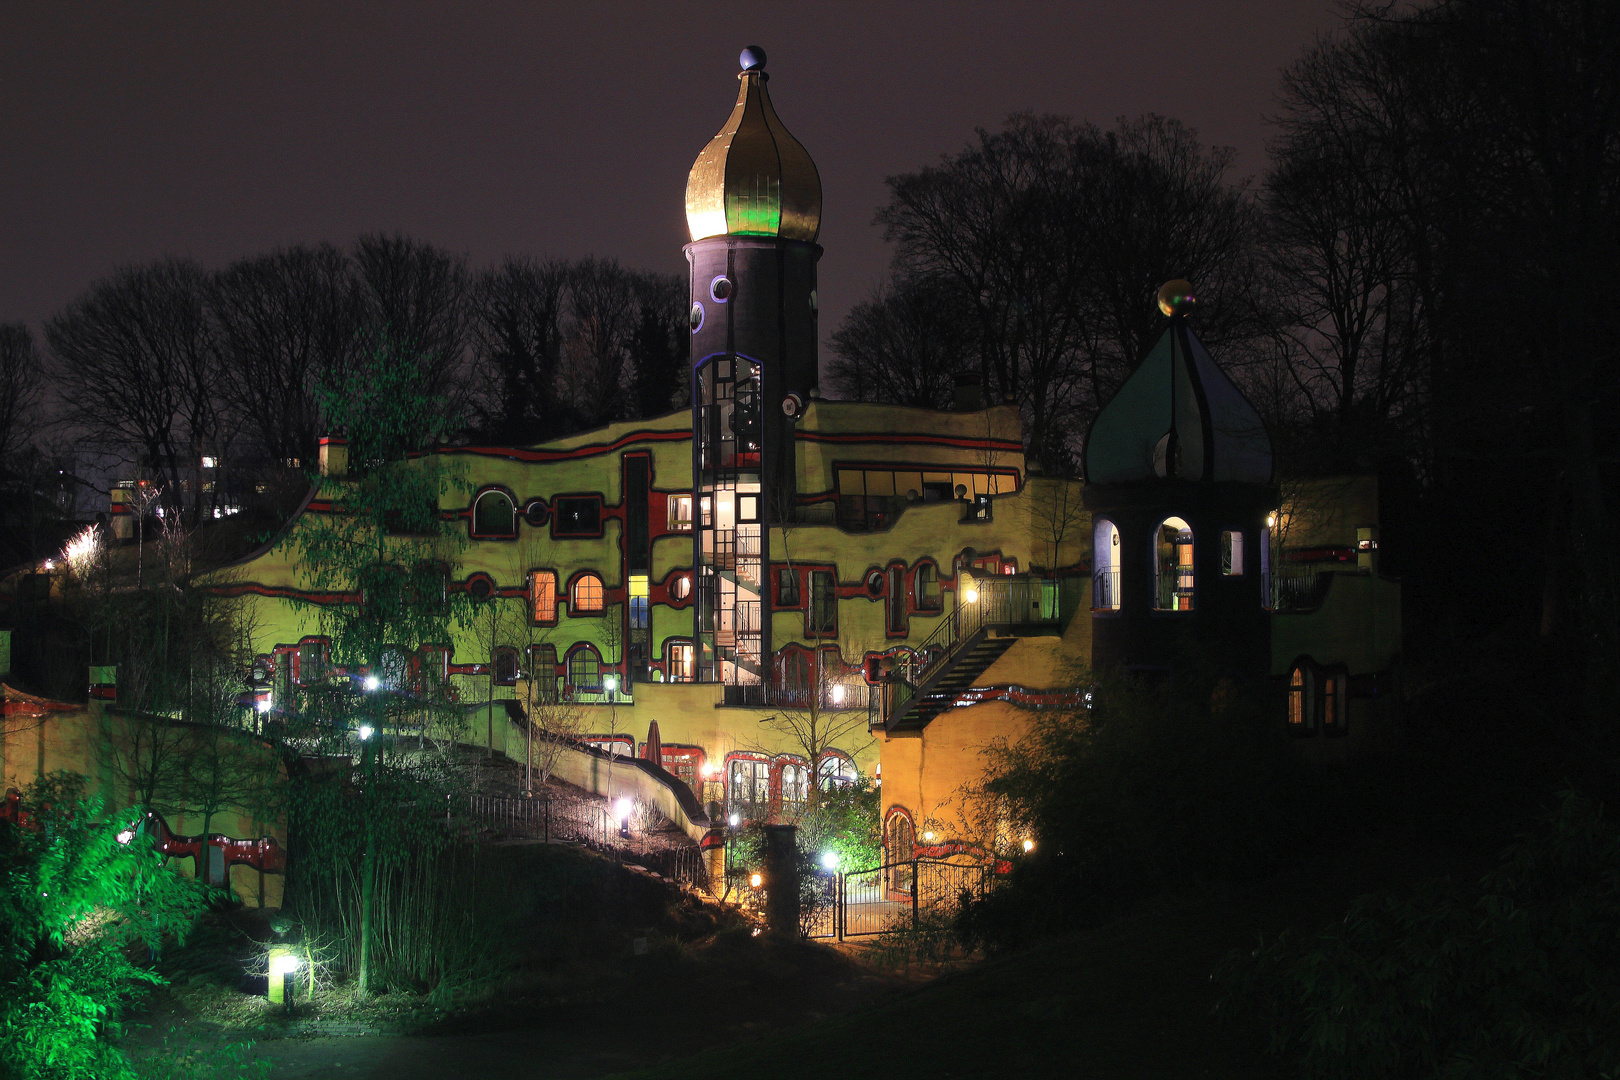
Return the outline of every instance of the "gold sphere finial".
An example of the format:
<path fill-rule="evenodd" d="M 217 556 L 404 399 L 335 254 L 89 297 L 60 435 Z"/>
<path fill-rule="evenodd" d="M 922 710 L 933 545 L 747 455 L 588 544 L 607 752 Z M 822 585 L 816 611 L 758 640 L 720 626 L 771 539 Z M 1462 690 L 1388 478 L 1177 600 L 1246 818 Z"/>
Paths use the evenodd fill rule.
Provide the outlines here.
<path fill-rule="evenodd" d="M 1197 299 L 1193 292 L 1191 283 L 1183 279 L 1176 279 L 1163 284 L 1157 295 L 1157 301 L 1160 311 L 1167 316 L 1183 316 L 1188 314 L 1197 306 Z"/>

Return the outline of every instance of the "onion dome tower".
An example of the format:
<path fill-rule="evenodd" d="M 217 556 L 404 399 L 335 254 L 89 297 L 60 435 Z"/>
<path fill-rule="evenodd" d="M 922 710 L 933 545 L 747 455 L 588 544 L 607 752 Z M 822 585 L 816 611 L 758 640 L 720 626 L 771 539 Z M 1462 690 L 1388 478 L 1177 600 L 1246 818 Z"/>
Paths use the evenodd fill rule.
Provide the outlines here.
<path fill-rule="evenodd" d="M 689 264 L 694 484 L 700 507 L 694 523 L 695 615 L 701 678 L 742 687 L 760 685 L 771 650 L 768 590 L 764 589 L 770 518 L 794 504 L 795 426 L 817 380 L 817 246 L 822 201 L 819 175 L 810 156 L 778 119 L 767 90 L 764 49 L 751 45 L 742 51 L 739 93 L 732 113 L 692 166 L 686 190 L 686 210 L 692 241 L 684 250 Z M 749 694 L 727 692 L 741 703 Z"/>
<path fill-rule="evenodd" d="M 1235 674 L 1262 675 L 1270 670 L 1268 517 L 1277 500 L 1271 441 L 1256 410 L 1211 358 L 1188 324 L 1196 302 L 1189 283 L 1177 280 L 1159 290 L 1159 306 L 1170 326 L 1093 421 L 1084 450 L 1085 502 L 1093 517 L 1093 665 L 1149 671 L 1208 664 Z"/>

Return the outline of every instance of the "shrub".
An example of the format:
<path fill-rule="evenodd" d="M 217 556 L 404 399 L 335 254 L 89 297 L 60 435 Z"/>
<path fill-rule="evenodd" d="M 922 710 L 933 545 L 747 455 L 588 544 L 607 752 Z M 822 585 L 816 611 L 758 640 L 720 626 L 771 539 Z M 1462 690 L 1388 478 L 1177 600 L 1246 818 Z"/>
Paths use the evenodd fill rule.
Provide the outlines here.
<path fill-rule="evenodd" d="M 1610 1077 L 1620 1074 L 1620 832 L 1588 798 L 1565 792 L 1545 828 L 1510 847 L 1500 866 L 1469 891 L 1432 881 L 1407 899 L 1368 894 L 1354 901 L 1343 923 L 1310 937 L 1286 933 L 1248 955 L 1231 957 L 1216 976 L 1227 987 L 1222 1009 L 1255 1011 L 1271 1024 L 1273 1052 L 1298 1058 L 1308 1077 L 1347 1080 L 1366 1078 Z"/>
<path fill-rule="evenodd" d="M 83 795 L 83 778 L 58 772 L 29 787 L 22 804 L 34 817 L 32 825 L 0 825 L 0 1075 L 45 1080 L 101 1080 L 131 1076 L 131 1065 L 111 1041 L 118 1032 L 121 1013 L 143 986 L 161 982 L 159 976 L 129 960 L 130 947 L 142 944 L 155 951 L 166 937 L 183 937 L 206 905 L 206 888 L 165 870 L 151 838 L 100 819 L 101 803 Z"/>

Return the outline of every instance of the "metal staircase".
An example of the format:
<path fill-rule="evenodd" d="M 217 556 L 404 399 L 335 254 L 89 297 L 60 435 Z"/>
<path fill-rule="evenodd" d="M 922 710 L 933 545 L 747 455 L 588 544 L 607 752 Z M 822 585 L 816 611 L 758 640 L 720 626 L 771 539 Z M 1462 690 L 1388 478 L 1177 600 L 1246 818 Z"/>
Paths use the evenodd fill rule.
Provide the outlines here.
<path fill-rule="evenodd" d="M 891 678 L 881 725 L 889 732 L 920 730 L 957 700 L 1021 637 L 1061 634 L 1064 613 L 1058 581 L 1017 576 L 987 579 L 976 583 L 977 597 L 971 601 L 961 600 L 922 645 L 896 666 Z"/>

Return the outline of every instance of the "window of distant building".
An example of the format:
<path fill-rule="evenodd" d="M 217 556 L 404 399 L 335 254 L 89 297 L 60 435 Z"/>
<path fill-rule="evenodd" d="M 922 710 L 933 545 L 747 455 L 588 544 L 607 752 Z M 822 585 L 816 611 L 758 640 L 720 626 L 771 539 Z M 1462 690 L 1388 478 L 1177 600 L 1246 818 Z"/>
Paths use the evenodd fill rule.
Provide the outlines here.
<path fill-rule="evenodd" d="M 543 625 L 554 625 L 557 620 L 557 574 L 550 570 L 536 570 L 531 572 L 530 581 L 531 605 L 531 617 L 535 623 Z"/>
<path fill-rule="evenodd" d="M 473 519 L 473 536 L 479 538 L 508 538 L 517 534 L 515 505 L 506 493 L 498 490 L 490 490 L 481 494 L 475 501 Z"/>
<path fill-rule="evenodd" d="M 586 572 L 578 576 L 571 586 L 570 605 L 570 615 L 600 614 L 605 609 L 605 589 L 602 579 L 594 573 Z"/>

